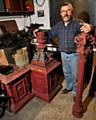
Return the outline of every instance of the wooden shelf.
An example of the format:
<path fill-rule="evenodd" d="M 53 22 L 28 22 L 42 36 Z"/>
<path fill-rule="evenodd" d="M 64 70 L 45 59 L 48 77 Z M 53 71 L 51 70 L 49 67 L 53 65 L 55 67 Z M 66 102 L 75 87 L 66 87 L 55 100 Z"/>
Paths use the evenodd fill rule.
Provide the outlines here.
<path fill-rule="evenodd" d="M 21 15 L 26 16 L 28 16 L 34 14 L 34 12 L 24 11 L 9 11 L 7 12 L 0 12 L 0 17 L 3 16 L 12 16 L 10 15 L 15 16 Z"/>

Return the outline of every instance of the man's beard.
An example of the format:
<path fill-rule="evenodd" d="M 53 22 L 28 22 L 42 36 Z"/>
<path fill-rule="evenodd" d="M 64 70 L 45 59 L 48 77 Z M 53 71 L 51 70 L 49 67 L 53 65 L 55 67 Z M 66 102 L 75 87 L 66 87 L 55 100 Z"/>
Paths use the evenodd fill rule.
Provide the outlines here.
<path fill-rule="evenodd" d="M 65 15 L 67 16 L 62 17 L 64 22 L 69 22 L 71 20 L 71 16 L 69 16 Z"/>

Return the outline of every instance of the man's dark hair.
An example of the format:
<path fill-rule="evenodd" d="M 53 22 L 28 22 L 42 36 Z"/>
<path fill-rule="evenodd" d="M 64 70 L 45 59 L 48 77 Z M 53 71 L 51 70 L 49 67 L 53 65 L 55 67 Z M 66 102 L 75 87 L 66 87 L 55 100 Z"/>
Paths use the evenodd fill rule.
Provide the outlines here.
<path fill-rule="evenodd" d="M 73 11 L 74 10 L 73 5 L 69 2 L 61 1 L 60 8 L 64 6 L 70 6 L 71 10 Z"/>

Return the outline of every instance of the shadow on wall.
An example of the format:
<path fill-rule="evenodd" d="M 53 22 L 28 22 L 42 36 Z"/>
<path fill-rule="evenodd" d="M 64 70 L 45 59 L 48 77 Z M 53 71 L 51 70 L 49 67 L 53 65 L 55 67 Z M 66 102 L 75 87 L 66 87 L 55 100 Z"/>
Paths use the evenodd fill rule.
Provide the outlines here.
<path fill-rule="evenodd" d="M 87 11 L 83 11 L 79 13 L 78 18 L 81 19 L 87 23 L 90 23 L 90 16 L 88 12 Z"/>

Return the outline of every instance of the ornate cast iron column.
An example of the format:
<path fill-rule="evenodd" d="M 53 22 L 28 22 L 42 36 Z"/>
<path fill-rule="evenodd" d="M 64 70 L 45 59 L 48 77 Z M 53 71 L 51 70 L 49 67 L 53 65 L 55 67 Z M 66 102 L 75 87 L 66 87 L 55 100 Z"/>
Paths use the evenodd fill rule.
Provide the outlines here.
<path fill-rule="evenodd" d="M 84 81 L 83 82 L 84 78 L 83 80 L 84 76 L 84 66 L 86 61 L 86 57 L 88 53 L 92 51 L 93 45 L 95 40 L 93 36 L 92 38 L 92 35 L 87 34 L 83 32 L 84 33 L 82 33 L 76 37 L 75 42 L 77 44 L 77 48 L 76 50 L 79 54 L 79 60 L 78 65 L 79 63 L 78 70 L 78 77 L 77 90 L 75 102 L 74 102 L 72 110 L 72 114 L 77 117 L 82 117 L 83 113 L 82 97 L 83 93 L 83 89 Z"/>
<path fill-rule="evenodd" d="M 61 88 L 62 86 L 60 82 L 61 76 L 62 76 L 60 72 L 61 68 L 61 62 L 58 61 L 51 56 L 47 54 L 45 39 L 45 33 L 43 31 L 39 31 L 38 33 L 37 31 L 37 41 L 36 52 L 35 52 L 33 57 L 31 66 L 32 72 L 32 83 L 33 91 L 34 95 L 39 97 L 49 102 L 56 94 Z"/>

